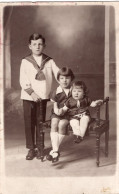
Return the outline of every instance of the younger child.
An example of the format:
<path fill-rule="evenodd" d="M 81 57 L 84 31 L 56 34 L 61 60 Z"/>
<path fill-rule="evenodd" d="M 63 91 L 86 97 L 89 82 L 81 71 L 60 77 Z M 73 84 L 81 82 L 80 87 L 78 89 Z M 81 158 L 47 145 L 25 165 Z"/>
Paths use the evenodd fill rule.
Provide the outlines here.
<path fill-rule="evenodd" d="M 70 117 L 70 125 L 72 128 L 73 132 L 75 136 L 75 140 L 74 141 L 75 143 L 79 143 L 82 141 L 89 123 L 90 119 L 90 113 L 88 109 L 89 106 L 94 107 L 103 102 L 103 100 L 101 100 L 91 101 L 91 100 L 87 95 L 87 88 L 84 82 L 82 81 L 76 81 L 73 83 L 72 90 L 72 96 L 65 102 L 65 106 L 63 108 L 64 111 L 68 111 L 68 113 Z"/>
<path fill-rule="evenodd" d="M 69 68 L 65 67 L 62 67 L 64 68 L 60 69 L 57 75 L 57 80 L 58 80 L 60 85 L 59 86 L 53 93 L 51 99 L 54 103 L 54 107 L 51 118 L 51 131 L 50 135 L 51 139 L 52 149 L 47 157 L 46 156 L 47 160 L 54 162 L 57 162 L 59 158 L 59 147 L 66 133 L 66 129 L 69 122 L 68 123 L 68 118 L 66 114 L 64 114 L 62 109 L 66 101 L 71 95 L 71 83 L 74 78 L 73 72 Z"/>

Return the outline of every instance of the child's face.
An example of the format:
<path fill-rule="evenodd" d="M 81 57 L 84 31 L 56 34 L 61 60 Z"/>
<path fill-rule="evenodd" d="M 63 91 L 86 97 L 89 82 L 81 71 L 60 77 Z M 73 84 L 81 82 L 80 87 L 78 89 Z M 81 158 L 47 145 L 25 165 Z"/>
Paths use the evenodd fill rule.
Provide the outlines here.
<path fill-rule="evenodd" d="M 75 100 L 79 100 L 83 98 L 84 94 L 84 92 L 82 88 L 80 87 L 74 87 L 72 90 L 72 96 Z"/>
<path fill-rule="evenodd" d="M 43 41 L 42 39 L 37 39 L 39 40 L 31 40 L 31 44 L 29 46 L 30 51 L 31 50 L 34 55 L 38 56 L 42 54 L 45 44 L 44 46 Z"/>
<path fill-rule="evenodd" d="M 71 76 L 66 76 L 60 75 L 59 78 L 59 83 L 61 87 L 65 89 L 65 88 L 69 88 L 71 83 Z"/>

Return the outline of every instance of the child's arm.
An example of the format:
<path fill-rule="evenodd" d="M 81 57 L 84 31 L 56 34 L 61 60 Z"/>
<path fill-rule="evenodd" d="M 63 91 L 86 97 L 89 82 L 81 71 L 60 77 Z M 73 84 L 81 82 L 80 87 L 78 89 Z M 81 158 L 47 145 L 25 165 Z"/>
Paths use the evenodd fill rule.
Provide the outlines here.
<path fill-rule="evenodd" d="M 64 104 L 64 107 L 63 107 L 59 109 L 56 107 L 57 111 L 56 109 L 57 112 L 57 116 L 58 115 L 62 116 L 63 115 L 67 112 L 69 108 Z M 55 112 L 55 114 L 56 114 L 56 113 Z"/>
<path fill-rule="evenodd" d="M 57 103 L 58 102 L 54 102 L 54 113 L 59 116 L 63 115 L 64 114 L 63 109 L 64 108 L 60 108 L 59 110 Z"/>
<path fill-rule="evenodd" d="M 33 101 L 37 102 L 42 100 L 41 99 L 34 91 L 33 93 L 32 91 L 31 96 L 33 100 Z"/>
<path fill-rule="evenodd" d="M 58 101 L 56 93 L 56 91 L 53 91 L 50 96 L 51 103 L 52 101 L 53 103 L 53 109 L 55 114 L 57 115 L 61 115 L 62 114 L 62 110 L 58 108 Z"/>
<path fill-rule="evenodd" d="M 67 100 L 62 108 L 61 113 L 63 115 L 68 111 L 69 107 L 69 100 Z"/>
<path fill-rule="evenodd" d="M 51 59 L 52 71 L 54 75 L 56 80 L 58 81 L 57 78 L 57 74 L 59 70 L 59 69 L 55 63 L 53 59 L 52 61 Z"/>
<path fill-rule="evenodd" d="M 54 113 L 59 116 L 64 115 L 64 113 L 69 109 L 65 106 L 62 108 L 58 108 L 57 102 L 54 102 Z"/>
<path fill-rule="evenodd" d="M 97 105 L 101 105 L 103 102 L 103 100 L 99 99 L 100 100 L 92 101 L 90 105 L 92 107 L 96 107 Z"/>
<path fill-rule="evenodd" d="M 65 104 L 63 108 L 62 107 L 63 113 L 67 112 L 68 108 L 69 109 Z"/>
<path fill-rule="evenodd" d="M 20 84 L 22 89 L 26 91 L 30 96 L 33 91 L 32 86 L 31 88 L 31 84 L 26 72 L 26 66 L 25 59 L 23 59 L 21 64 L 20 71 Z"/>
<path fill-rule="evenodd" d="M 57 102 L 54 102 L 54 113 L 57 115 L 59 115 L 59 111 L 58 107 Z"/>
<path fill-rule="evenodd" d="M 27 75 L 25 67 L 26 67 L 26 64 L 24 59 L 23 59 L 21 64 L 20 71 L 20 84 L 23 90 L 25 90 L 30 96 L 31 94 L 31 96 L 35 102 L 39 101 L 40 99 L 40 98 L 34 91 L 31 86 L 31 84 Z"/>

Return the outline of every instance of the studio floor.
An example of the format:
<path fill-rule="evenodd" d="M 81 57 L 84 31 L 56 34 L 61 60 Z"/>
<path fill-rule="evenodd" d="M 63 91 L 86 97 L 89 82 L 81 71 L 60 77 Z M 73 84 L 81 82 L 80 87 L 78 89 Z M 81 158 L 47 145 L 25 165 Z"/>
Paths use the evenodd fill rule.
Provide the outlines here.
<path fill-rule="evenodd" d="M 89 177 L 107 176 L 111 176 L 115 174 L 116 168 L 116 119 L 115 115 L 116 111 L 115 112 L 116 105 L 114 101 L 110 101 L 110 126 L 109 149 L 109 156 L 106 158 L 104 155 L 104 138 L 102 135 L 101 142 L 100 164 L 100 168 L 96 166 L 95 144 L 95 136 L 87 137 L 79 144 L 75 144 L 73 141 L 73 137 L 71 134 L 66 136 L 61 145 L 60 150 L 61 154 L 60 158 L 58 162 L 53 164 L 53 163 L 46 160 L 45 156 L 51 148 L 50 137 L 50 130 L 49 128 L 45 130 L 45 144 L 44 157 L 44 161 L 38 160 L 35 158 L 31 161 L 27 161 L 25 158 L 27 153 L 27 149 L 25 147 L 24 121 L 21 115 L 20 117 L 14 115 L 10 115 L 6 117 L 5 124 L 5 173 L 7 177 L 85 177 L 85 176 Z M 48 105 L 48 110 L 50 109 Z"/>

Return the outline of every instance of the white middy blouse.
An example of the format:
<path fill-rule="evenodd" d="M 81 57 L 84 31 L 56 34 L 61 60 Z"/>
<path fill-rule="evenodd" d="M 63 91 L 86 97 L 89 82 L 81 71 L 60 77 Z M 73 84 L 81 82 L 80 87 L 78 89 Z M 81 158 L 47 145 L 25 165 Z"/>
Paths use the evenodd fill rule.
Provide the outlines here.
<path fill-rule="evenodd" d="M 25 59 L 22 59 L 20 70 L 20 84 L 22 89 L 21 92 L 21 99 L 33 101 L 32 97 L 24 90 L 30 88 L 42 99 L 48 99 L 51 91 L 53 75 L 54 74 L 56 81 L 57 79 L 57 74 L 59 70 L 59 69 L 56 65 L 53 59 L 51 59 L 47 62 L 46 63 L 42 71 L 43 71 L 44 74 L 46 78 L 46 80 L 39 80 L 41 81 L 35 79 L 36 73 L 37 75 L 37 71 L 34 67 L 32 63 Z M 39 63 L 38 65 L 40 66 Z M 40 59 L 39 61 L 41 61 Z"/>

